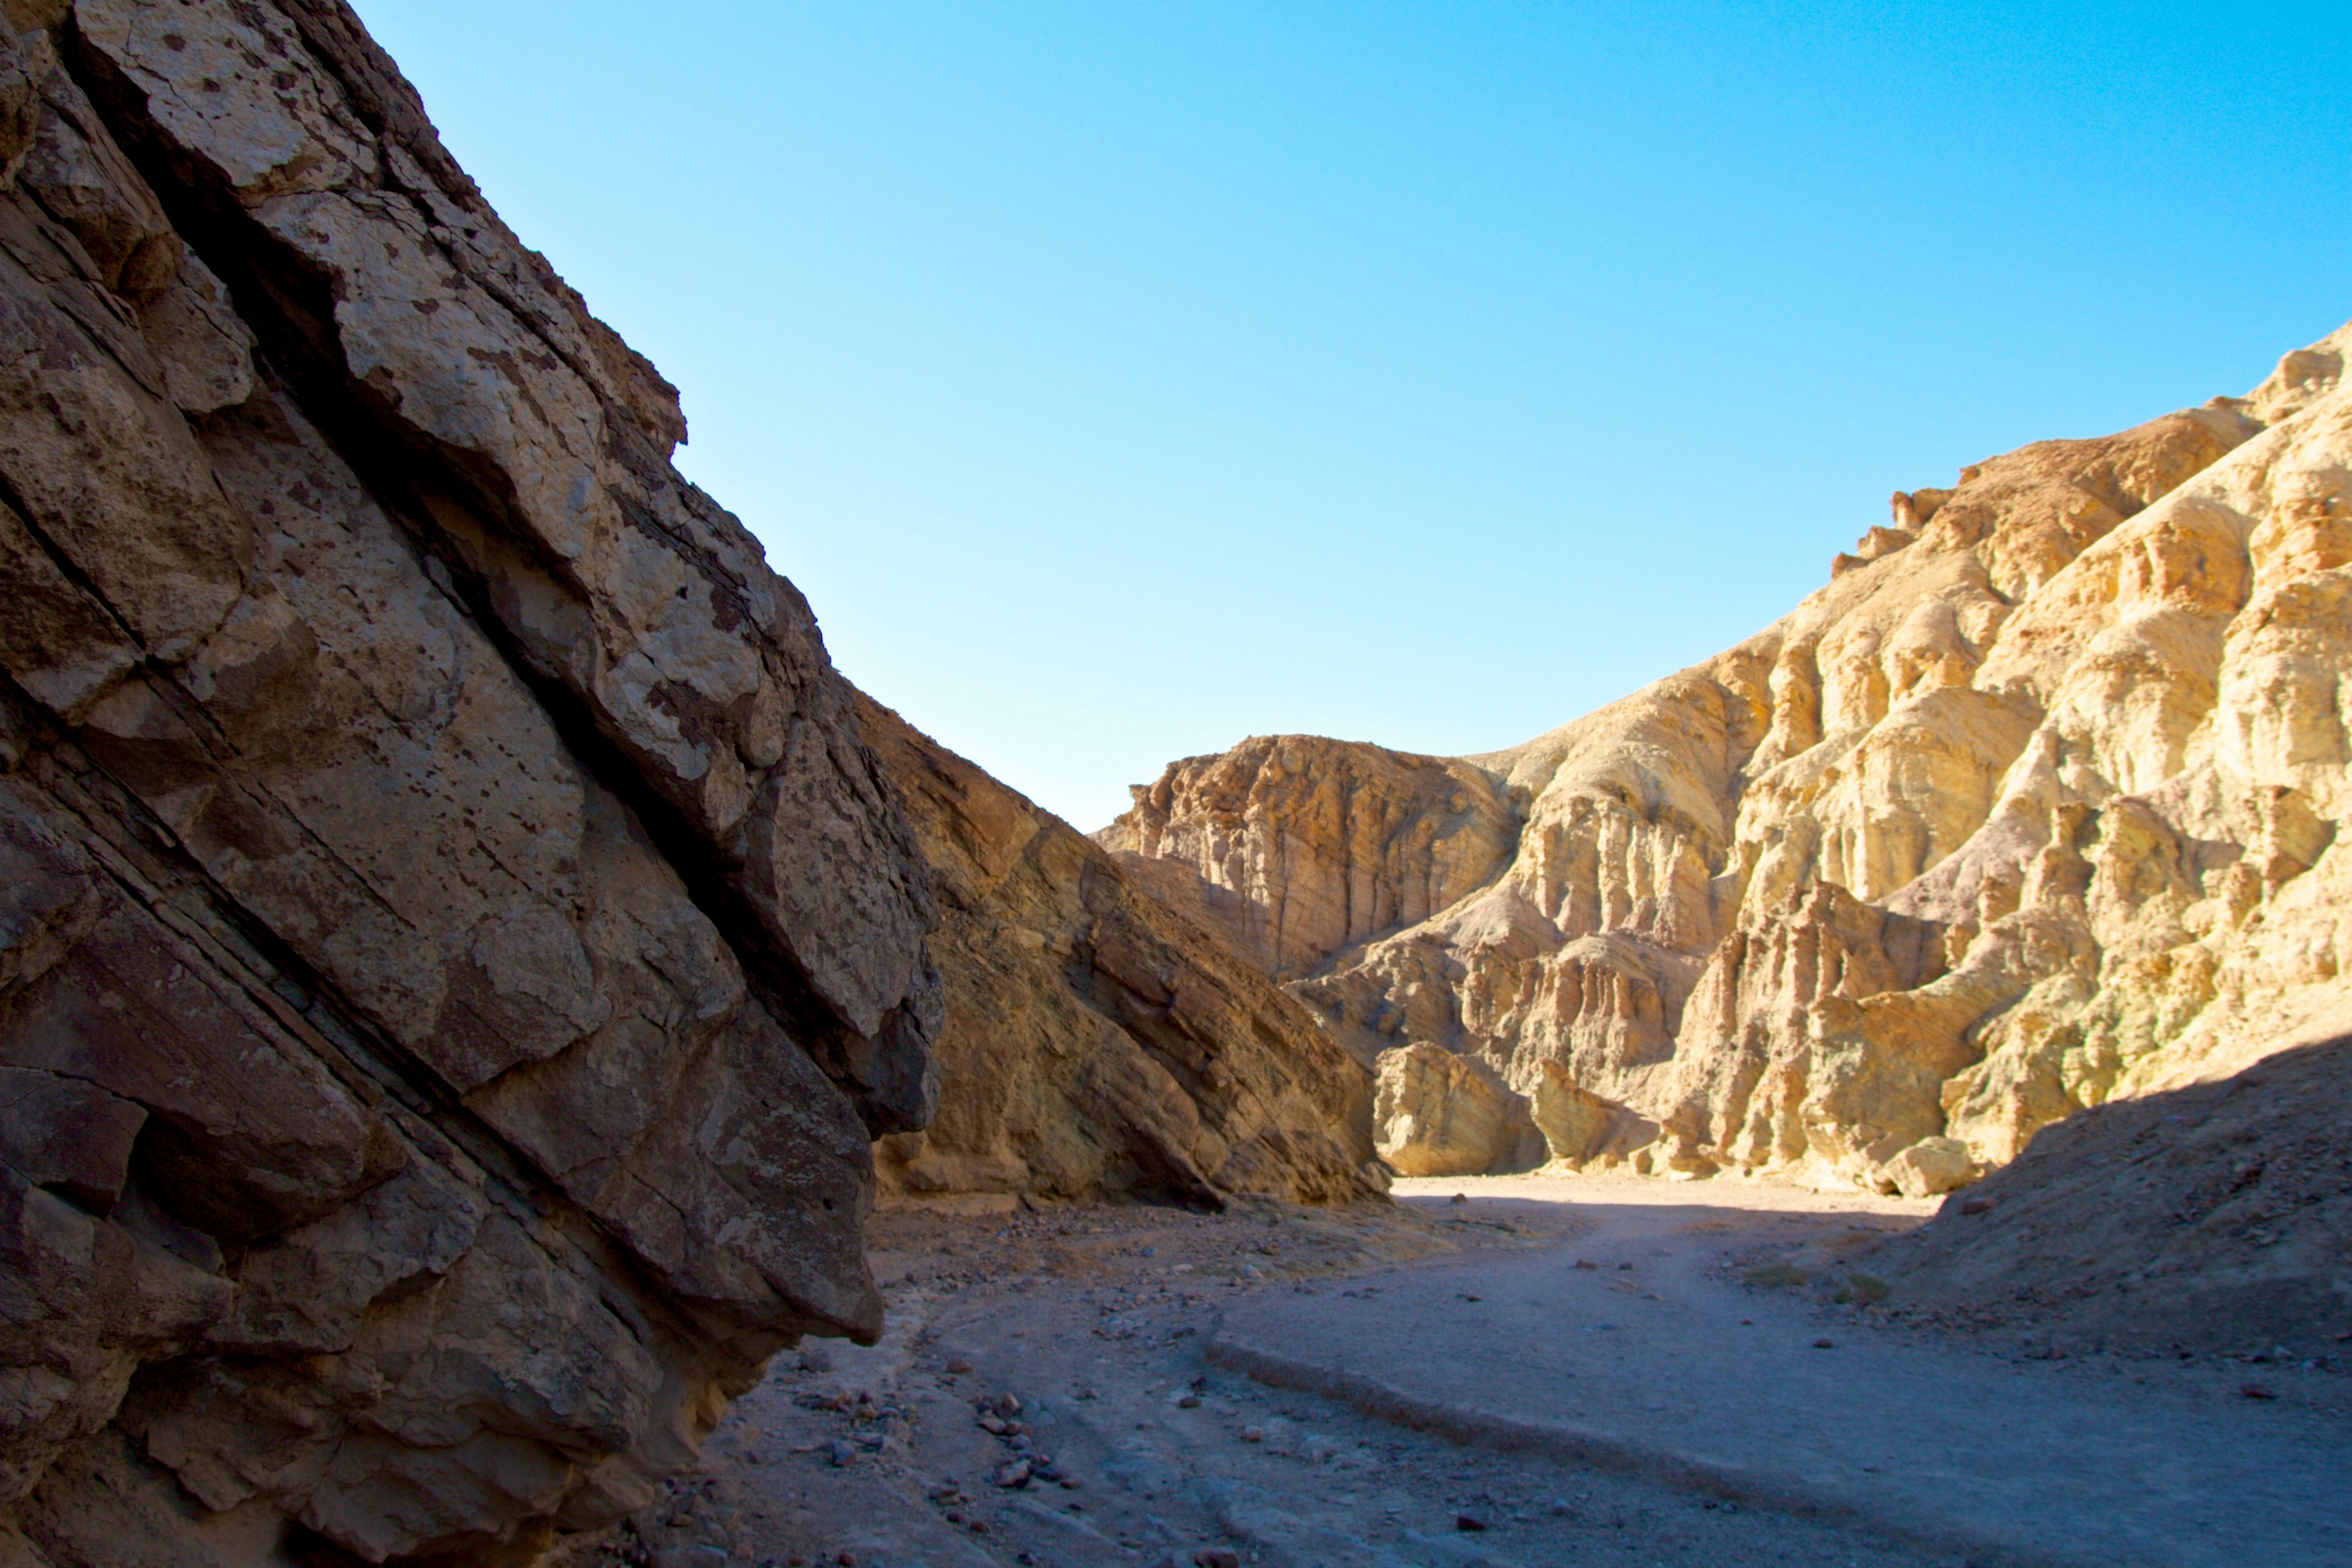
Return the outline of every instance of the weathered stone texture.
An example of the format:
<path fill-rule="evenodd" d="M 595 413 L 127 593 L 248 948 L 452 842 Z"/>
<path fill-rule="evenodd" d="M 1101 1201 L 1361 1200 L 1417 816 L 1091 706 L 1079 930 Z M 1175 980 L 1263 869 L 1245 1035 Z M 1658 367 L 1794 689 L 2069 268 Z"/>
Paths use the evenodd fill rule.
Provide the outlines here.
<path fill-rule="evenodd" d="M 1375 746 L 1297 736 L 1253 738 L 1228 753 L 1172 763 L 1152 786 L 1134 786 L 1135 807 L 1096 838 L 1127 858 L 1157 892 L 1202 910 L 1276 977 L 1289 980 L 1374 935 L 1419 922 L 1487 880 L 1507 858 L 1518 825 L 1511 803 L 1485 771 L 1457 761 L 1395 753 Z"/>
<path fill-rule="evenodd" d="M 1235 929 L 1362 1060 L 1427 1044 L 1473 1058 L 1472 1093 L 1499 1084 L 1525 1100 L 1554 1158 L 1699 1174 L 1728 1167 L 1928 1193 L 2014 1158 L 2040 1128 L 2087 1107 L 2237 1068 L 2352 1019 L 2345 893 L 2352 875 L 2336 827 L 2352 810 L 2352 757 L 2339 693 L 2352 665 L 2352 392 L 2342 382 L 2351 328 L 2287 358 L 2262 387 L 2101 439 L 2040 443 L 1966 468 L 1953 489 L 1910 491 L 1794 614 L 1739 647 L 1512 751 L 1446 762 L 1286 737 L 1174 765 L 1102 839 L 1166 862 L 1153 884 Z M 1370 923 L 1321 921 L 1312 942 L 1268 945 L 1298 887 L 1320 910 L 1342 883 L 1323 867 L 1366 865 L 1364 820 L 1397 865 L 1436 866 L 1432 846 L 1479 842 L 1462 883 L 1420 876 L 1451 900 L 1422 916 L 1391 900 Z M 1242 788 L 1273 756 L 1284 759 L 1277 789 Z M 1489 856 L 1485 800 L 1515 840 Z M 1462 780 L 1443 802 L 1414 779 Z"/>
<path fill-rule="evenodd" d="M 939 884 L 943 921 L 932 942 L 948 984 L 944 1024 L 938 1037 L 941 1108 L 928 1131 L 884 1138 L 877 1151 L 885 1186 L 913 1194 L 994 1191 L 1062 1199 L 1127 1194 L 1213 1207 L 1229 1193 L 1259 1193 L 1311 1204 L 1376 1196 L 1384 1184 L 1373 1157 L 1369 1079 L 1307 1011 L 1222 940 L 1138 888 L 1120 860 L 877 705 L 866 703 L 866 734 L 898 786 Z"/>
<path fill-rule="evenodd" d="M 6 8 L 16 33 L 0 51 L 0 1558 L 67 1565 L 524 1560 L 549 1537 L 638 1507 L 776 1348 L 806 1332 L 874 1336 L 881 1310 L 861 1249 L 875 1134 L 920 1127 L 935 1107 L 941 986 L 924 943 L 936 916 L 929 868 L 803 603 L 740 524 L 668 466 L 685 427 L 671 390 L 501 225 L 440 147 L 413 93 L 338 0 L 91 0 Z"/>

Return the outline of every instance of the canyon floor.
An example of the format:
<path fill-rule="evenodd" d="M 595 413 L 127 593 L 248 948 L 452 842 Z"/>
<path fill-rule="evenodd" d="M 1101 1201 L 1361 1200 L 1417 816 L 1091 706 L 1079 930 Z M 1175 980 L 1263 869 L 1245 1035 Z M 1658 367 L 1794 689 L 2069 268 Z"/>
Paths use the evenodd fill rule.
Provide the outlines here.
<path fill-rule="evenodd" d="M 698 1477 L 572 1562 L 889 1568 L 1136 1564 L 1468 1568 L 1548 1564 L 2352 1564 L 2352 1383 L 2334 1363 L 2119 1353 L 2054 1341 L 2023 1321 L 1965 1331 L 1875 1306 L 1868 1252 L 1919 1222 L 1932 1205 L 1765 1184 L 1533 1176 L 1401 1182 L 1397 1205 L 1325 1210 L 1244 1204 L 1219 1216 L 1139 1207 L 887 1209 L 876 1220 L 875 1262 L 891 1304 L 888 1332 L 870 1350 L 812 1342 L 731 1408 Z"/>

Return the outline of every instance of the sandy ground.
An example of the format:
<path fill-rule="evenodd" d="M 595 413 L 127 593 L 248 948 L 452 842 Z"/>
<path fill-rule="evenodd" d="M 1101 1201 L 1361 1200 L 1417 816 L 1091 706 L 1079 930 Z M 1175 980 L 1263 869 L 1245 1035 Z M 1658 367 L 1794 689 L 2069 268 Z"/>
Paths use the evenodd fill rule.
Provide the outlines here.
<path fill-rule="evenodd" d="M 888 1332 L 870 1350 L 813 1342 L 735 1405 L 706 1451 L 707 1468 L 603 1543 L 578 1542 L 572 1562 L 891 1568 L 956 1564 L 1454 1568 L 1549 1564 L 1646 1565 L 2203 1563 L 2205 1543 L 2241 1531 L 2235 1563 L 2352 1562 L 2352 1429 L 2340 1407 L 2346 1379 L 2324 1367 L 2263 1367 L 2268 1399 L 2244 1397 L 2245 1369 L 2124 1362 L 2021 1342 L 1961 1343 L 1880 1324 L 1866 1300 L 1826 1300 L 1868 1282 L 1867 1248 L 1922 1217 L 1930 1205 L 1757 1184 L 1522 1177 L 1400 1183 L 1398 1206 L 1324 1212 L 1249 1204 L 1215 1217 L 1150 1209 L 890 1210 L 877 1218 L 875 1263 L 891 1303 Z M 2153 1448 L 2179 1502 L 2150 1530 L 2134 1525 L 2149 1498 L 2101 1482 Z M 2241 1506 L 2224 1493 L 2263 1466 L 2284 1467 Z M 1989 1418 L 1955 1431 L 1945 1412 L 1958 1405 Z M 1804 1274 L 1810 1291 L 1750 1284 Z"/>

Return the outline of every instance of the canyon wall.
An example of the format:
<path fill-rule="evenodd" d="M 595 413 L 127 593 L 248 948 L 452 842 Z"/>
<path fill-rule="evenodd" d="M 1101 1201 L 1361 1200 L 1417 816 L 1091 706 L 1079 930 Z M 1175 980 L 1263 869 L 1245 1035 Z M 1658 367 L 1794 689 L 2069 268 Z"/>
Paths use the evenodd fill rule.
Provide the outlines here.
<path fill-rule="evenodd" d="M 415 94 L 340 0 L 7 0 L 0 43 L 0 1564 L 21 1568 L 530 1562 L 555 1537 L 646 1506 L 776 1349 L 808 1332 L 874 1339 L 882 1311 L 863 1253 L 877 1173 L 891 1191 L 1154 1197 L 1211 1207 L 1238 1191 L 1316 1202 L 1377 1195 L 1369 1078 L 1256 968 L 1139 890 L 1109 855 L 868 702 L 831 668 L 809 607 L 740 523 L 670 466 L 686 429 L 674 392 L 504 226 L 440 145 Z"/>
<path fill-rule="evenodd" d="M 1246 933 L 1265 963 L 1383 1082 L 1381 1147 L 1458 1171 L 1524 1161 L 1531 1151 L 1510 1117 L 1484 1105 L 1450 1118 L 1444 1085 L 1512 1097 L 1553 1159 L 1688 1173 L 1770 1170 L 1927 1194 L 2013 1159 L 2040 1128 L 2084 1108 L 2220 1073 L 2330 1032 L 2352 1015 L 2344 908 L 2352 862 L 2336 830 L 2352 806 L 2343 689 L 2352 650 L 2352 394 L 2341 383 L 2352 328 L 2286 358 L 2261 387 L 2100 439 L 2042 442 L 1969 468 L 1953 489 L 1907 492 L 1790 617 L 1714 658 L 1511 751 L 1444 762 L 1286 736 L 1173 764 L 1101 840 L 1167 862 L 1153 885 Z M 1418 1150 L 1411 1127 L 1486 1125 L 1492 1136 Z M 1401 893 L 1358 902 L 1362 885 L 1451 893 L 1424 917 Z M 1499 833 L 1510 841 L 1472 887 L 1447 882 Z M 1451 1052 L 1477 1081 L 1429 1070 L 1425 1047 Z M 1279 911 L 1304 903 L 1319 916 L 1299 938 Z"/>
<path fill-rule="evenodd" d="M 862 1254 L 874 1136 L 921 1126 L 933 1110 L 942 987 L 924 947 L 935 913 L 929 872 L 803 603 L 740 524 L 669 466 L 685 429 L 673 392 L 503 226 L 441 148 L 412 92 L 338 0 L 9 0 L 0 43 L 0 1563 L 105 1566 L 528 1560 L 557 1528 L 588 1527 L 646 1502 L 775 1349 L 807 1332 L 874 1337 L 882 1310 Z"/>
<path fill-rule="evenodd" d="M 1067 1199 L 1125 1195 L 1216 1208 L 1226 1193 L 1259 1193 L 1306 1204 L 1376 1197 L 1385 1187 L 1370 1142 L 1370 1086 L 1366 1076 L 1299 1004 L 1222 940 L 1139 889 L 1112 857 L 1064 823 L 869 701 L 865 731 L 898 788 L 937 880 L 942 921 L 931 942 L 946 981 L 946 1009 L 935 1047 L 940 1068 L 940 1110 L 927 1129 L 882 1138 L 876 1152 L 885 1188 L 912 1194 L 998 1193 Z"/>

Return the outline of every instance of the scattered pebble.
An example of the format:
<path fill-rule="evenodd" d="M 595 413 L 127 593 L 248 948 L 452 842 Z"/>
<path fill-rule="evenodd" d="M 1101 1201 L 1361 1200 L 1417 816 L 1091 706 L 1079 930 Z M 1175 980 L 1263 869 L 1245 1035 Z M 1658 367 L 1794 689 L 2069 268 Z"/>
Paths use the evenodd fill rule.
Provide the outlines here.
<path fill-rule="evenodd" d="M 1834 1342 L 1831 1338 L 1823 1337 L 1813 1341 L 1813 1348 L 1824 1350 L 1834 1348 Z"/>
<path fill-rule="evenodd" d="M 1454 1521 L 1454 1528 L 1460 1531 L 1482 1531 L 1490 1528 L 1486 1521 L 1470 1513 L 1457 1513 Z"/>

